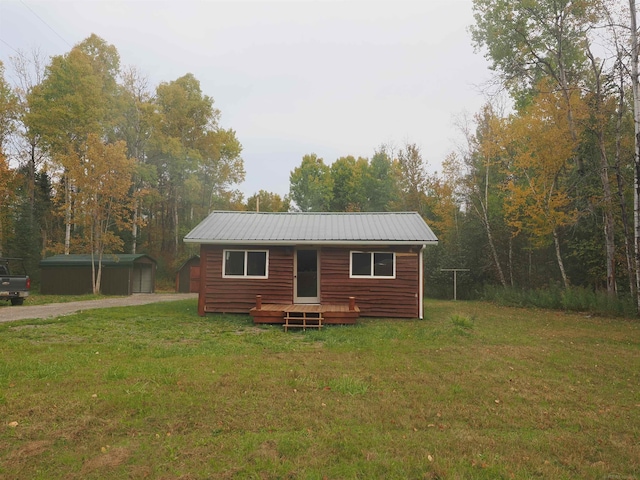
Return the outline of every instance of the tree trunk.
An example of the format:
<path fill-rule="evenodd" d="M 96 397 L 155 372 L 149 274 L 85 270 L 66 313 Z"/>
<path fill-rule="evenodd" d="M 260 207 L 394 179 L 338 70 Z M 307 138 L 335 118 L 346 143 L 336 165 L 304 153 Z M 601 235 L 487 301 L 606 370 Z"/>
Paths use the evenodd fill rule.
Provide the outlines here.
<path fill-rule="evenodd" d="M 513 236 L 510 236 L 509 241 L 509 250 L 508 254 L 509 262 L 509 274 L 511 287 L 514 287 L 515 285 L 513 271 Z"/>
<path fill-rule="evenodd" d="M 489 168 L 487 165 L 485 176 L 485 196 L 484 200 L 481 200 L 482 214 L 482 221 L 485 227 L 494 262 L 499 275 L 499 279 L 503 287 L 507 286 L 505 278 L 499 259 L 495 245 L 488 215 L 488 194 L 489 172 Z"/>
<path fill-rule="evenodd" d="M 134 205 L 133 217 L 132 228 L 132 242 L 131 253 L 136 255 L 138 228 L 139 201 L 136 198 Z"/>
<path fill-rule="evenodd" d="M 617 191 L 618 200 L 620 207 L 624 236 L 625 254 L 629 287 L 631 298 L 634 298 L 635 290 L 634 270 L 635 272 L 633 251 L 627 206 L 624 191 L 625 187 L 621 169 L 621 157 L 622 125 L 623 116 L 625 109 L 625 95 L 624 80 L 621 69 L 621 74 L 619 90 L 619 101 L 616 122 L 616 133 L 614 170 L 616 175 Z"/>
<path fill-rule="evenodd" d="M 569 282 L 564 267 L 563 258 L 562 260 L 559 238 L 556 227 L 553 230 L 553 236 L 555 248 L 556 255 L 558 264 L 561 274 L 565 290 L 569 287 Z"/>
<path fill-rule="evenodd" d="M 614 297 L 616 293 L 615 262 L 615 240 L 613 206 L 609 175 L 609 169 L 605 138 L 603 127 L 602 102 L 603 98 L 602 87 L 602 71 L 598 66 L 589 46 L 587 44 L 587 55 L 590 60 L 595 79 L 596 122 L 594 122 L 598 142 L 600 162 L 600 177 L 603 188 L 604 218 L 604 232 L 606 260 L 607 282 L 607 294 Z"/>
<path fill-rule="evenodd" d="M 179 228 L 178 203 L 177 198 L 174 203 L 173 213 L 174 215 L 174 253 L 177 257 L 178 254 Z"/>
<path fill-rule="evenodd" d="M 69 183 L 70 179 L 68 174 L 66 175 L 65 190 L 65 233 L 64 254 L 69 256 L 70 252 L 71 223 L 72 216 L 71 193 L 71 187 Z"/>
<path fill-rule="evenodd" d="M 639 71 L 638 65 L 639 57 L 635 0 L 629 0 L 630 10 L 631 46 L 632 82 L 634 113 L 634 211 L 634 234 L 636 285 L 636 296 L 638 311 L 640 314 L 640 204 L 640 88 L 638 75 Z"/>

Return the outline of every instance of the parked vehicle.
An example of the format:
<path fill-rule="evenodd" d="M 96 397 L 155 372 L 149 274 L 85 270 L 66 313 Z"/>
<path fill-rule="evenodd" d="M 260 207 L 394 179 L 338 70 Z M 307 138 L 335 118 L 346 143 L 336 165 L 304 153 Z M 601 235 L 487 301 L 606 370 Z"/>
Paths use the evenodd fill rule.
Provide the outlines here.
<path fill-rule="evenodd" d="M 0 258 L 0 300 L 10 301 L 12 305 L 22 305 L 25 298 L 29 296 L 31 281 L 29 277 L 26 273 L 22 259 L 16 258 Z M 12 275 L 12 266 L 20 264 L 24 275 Z"/>

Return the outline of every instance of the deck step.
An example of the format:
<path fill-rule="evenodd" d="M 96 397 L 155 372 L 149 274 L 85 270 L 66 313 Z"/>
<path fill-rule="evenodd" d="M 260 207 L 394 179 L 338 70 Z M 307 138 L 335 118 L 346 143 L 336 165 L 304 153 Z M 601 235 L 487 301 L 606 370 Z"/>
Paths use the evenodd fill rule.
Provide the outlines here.
<path fill-rule="evenodd" d="M 314 328 L 321 329 L 323 326 L 323 317 L 322 312 L 304 312 L 284 311 L 284 329 L 285 333 L 289 328 L 302 328 L 304 331 L 308 328 Z"/>

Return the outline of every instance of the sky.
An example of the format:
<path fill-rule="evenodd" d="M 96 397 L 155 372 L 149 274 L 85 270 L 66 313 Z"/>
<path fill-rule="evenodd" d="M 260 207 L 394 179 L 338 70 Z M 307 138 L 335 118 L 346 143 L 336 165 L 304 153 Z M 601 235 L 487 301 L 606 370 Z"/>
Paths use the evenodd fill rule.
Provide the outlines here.
<path fill-rule="evenodd" d="M 0 0 L 0 59 L 5 65 L 5 77 L 11 82 L 9 56 L 38 49 L 46 57 L 67 53 L 73 46 L 95 33 L 118 49 L 122 66 L 133 65 L 145 75 L 153 87 L 191 73 L 200 81 L 203 93 L 213 98 L 221 114 L 220 127 L 233 129 L 242 145 L 246 178 L 239 188 L 247 197 L 262 189 L 282 195 L 288 194 L 290 172 L 299 165 L 305 154 L 315 153 L 328 164 L 345 155 L 370 158 L 383 143 L 397 149 L 410 142 L 419 146 L 430 173 L 438 170 L 441 161 L 461 143 L 461 134 L 455 122 L 478 111 L 486 101 L 482 87 L 492 77 L 482 53 L 474 53 L 468 28 L 473 22 L 472 0 L 373 1 L 355 0 L 226 1 L 218 0 L 81 0 Z"/>

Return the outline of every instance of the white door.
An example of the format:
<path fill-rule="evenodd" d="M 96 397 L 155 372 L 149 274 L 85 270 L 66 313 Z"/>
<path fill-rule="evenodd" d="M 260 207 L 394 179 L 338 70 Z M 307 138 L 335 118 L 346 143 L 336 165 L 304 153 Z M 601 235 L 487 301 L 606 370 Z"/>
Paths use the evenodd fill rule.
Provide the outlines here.
<path fill-rule="evenodd" d="M 152 266 L 144 264 L 136 264 L 133 268 L 133 282 L 132 293 L 153 293 L 152 270 Z"/>
<path fill-rule="evenodd" d="M 294 270 L 294 303 L 311 304 L 320 302 L 319 285 L 318 250 L 312 249 L 297 249 L 295 253 Z"/>

